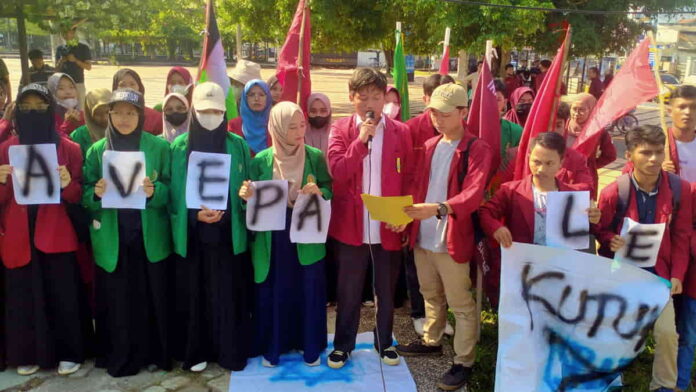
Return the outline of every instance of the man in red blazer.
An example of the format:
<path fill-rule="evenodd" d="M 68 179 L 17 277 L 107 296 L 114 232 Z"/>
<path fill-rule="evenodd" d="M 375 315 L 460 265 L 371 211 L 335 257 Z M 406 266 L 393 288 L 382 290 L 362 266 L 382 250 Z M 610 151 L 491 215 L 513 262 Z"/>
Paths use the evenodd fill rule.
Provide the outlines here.
<path fill-rule="evenodd" d="M 655 266 L 645 269 L 671 282 L 671 295 L 680 295 L 688 266 L 692 225 L 691 191 L 689 183 L 679 178 L 671 178 L 669 173 L 661 169 L 665 156 L 665 135 L 658 126 L 639 126 L 626 133 L 626 157 L 634 167 L 627 175 L 630 179 L 630 183 L 628 203 L 624 215 L 614 219 L 619 203 L 619 180 L 607 186 L 602 192 L 599 199 L 599 206 L 602 212 L 602 219 L 595 228 L 597 238 L 601 245 L 599 253 L 606 257 L 613 257 L 614 253 L 627 244 L 626 238 L 619 236 L 624 216 L 644 224 L 666 223 Z M 674 390 L 677 380 L 677 363 L 678 339 L 673 302 L 670 300 L 656 322 L 653 333 L 655 340 L 655 352 L 650 390 Z"/>
<path fill-rule="evenodd" d="M 455 316 L 456 326 L 454 337 L 455 362 L 438 384 L 439 389 L 456 390 L 468 382 L 475 357 L 475 346 L 477 338 L 477 319 L 475 302 L 472 296 L 469 263 L 474 253 L 474 232 L 472 216 L 482 202 L 487 179 L 491 170 L 492 151 L 485 142 L 467 133 L 461 121 L 467 110 L 467 93 L 464 87 L 450 83 L 435 89 L 428 107 L 432 123 L 441 135 L 425 142 L 425 158 L 418 172 L 414 206 L 406 207 L 405 212 L 415 221 L 411 227 L 410 243 L 414 250 L 420 290 L 426 303 L 426 320 L 423 339 L 410 344 L 396 346 L 400 354 L 407 356 L 438 354 L 442 352 L 441 342 L 446 325 L 448 304 Z"/>
<path fill-rule="evenodd" d="M 361 199 L 362 192 L 377 196 L 395 196 L 408 195 L 412 186 L 412 145 L 407 126 L 382 115 L 387 84 L 386 76 L 374 68 L 361 68 L 354 72 L 349 82 L 349 97 L 355 111 L 353 115 L 334 122 L 331 128 L 328 153 L 329 164 L 334 181 L 331 221 L 328 234 L 334 239 L 334 252 L 338 266 L 337 309 L 336 332 L 334 342 L 334 351 L 329 354 L 328 363 L 331 368 L 342 368 L 354 348 L 360 319 L 361 296 L 369 263 L 373 262 L 374 285 L 377 302 L 377 330 L 375 336 L 375 347 L 386 365 L 395 365 L 399 364 L 399 357 L 392 345 L 394 294 L 399 272 L 403 227 L 392 227 L 371 219 Z"/>

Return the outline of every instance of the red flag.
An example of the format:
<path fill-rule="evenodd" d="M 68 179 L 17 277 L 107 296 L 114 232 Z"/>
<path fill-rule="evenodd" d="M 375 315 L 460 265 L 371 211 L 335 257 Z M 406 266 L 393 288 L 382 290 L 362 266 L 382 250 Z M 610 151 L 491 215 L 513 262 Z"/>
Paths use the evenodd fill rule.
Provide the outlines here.
<path fill-rule="evenodd" d="M 561 94 L 561 83 L 563 67 L 567 53 L 570 37 L 570 28 L 569 26 L 564 40 L 555 57 L 541 85 L 537 95 L 532 105 L 521 137 L 515 164 L 514 179 L 518 180 L 523 178 L 530 174 L 528 163 L 528 150 L 531 140 L 536 137 L 539 133 L 552 131 L 556 116 L 557 105 Z"/>
<path fill-rule="evenodd" d="M 489 144 L 493 152 L 493 161 L 491 167 L 497 168 L 501 161 L 500 151 L 501 135 L 500 121 L 493 121 L 491 120 L 499 118 L 495 87 L 488 61 L 484 61 L 482 67 L 477 87 L 474 93 L 467 121 L 467 128 L 470 133 L 477 136 Z"/>
<path fill-rule="evenodd" d="M 659 94 L 659 89 L 654 74 L 649 65 L 649 39 L 645 38 L 633 51 L 600 98 L 583 129 L 573 145 L 575 149 L 588 156 L 595 151 L 602 129 L 634 108 L 639 104 L 650 100 Z"/>
<path fill-rule="evenodd" d="M 447 75 L 449 72 L 449 46 L 445 46 L 444 48 L 443 55 L 441 61 L 439 72 L 442 75 Z"/>
<path fill-rule="evenodd" d="M 276 73 L 279 82 L 283 87 L 283 91 L 282 100 L 298 103 L 305 113 L 307 113 L 307 100 L 311 92 L 310 66 L 311 46 L 311 33 L 310 10 L 308 4 L 308 0 L 300 0 L 298 4 L 297 9 L 284 44 L 280 51 Z M 299 103 L 298 100 L 298 91 L 299 93 Z"/>

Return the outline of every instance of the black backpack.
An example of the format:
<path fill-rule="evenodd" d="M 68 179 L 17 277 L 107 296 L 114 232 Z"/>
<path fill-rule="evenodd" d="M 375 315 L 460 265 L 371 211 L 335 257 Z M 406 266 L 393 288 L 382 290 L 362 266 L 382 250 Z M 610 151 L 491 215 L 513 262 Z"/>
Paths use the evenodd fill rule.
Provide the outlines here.
<path fill-rule="evenodd" d="M 616 179 L 618 187 L 618 196 L 617 203 L 615 207 L 616 212 L 610 227 L 615 233 L 624 218 L 629 205 L 632 185 L 631 182 L 630 174 L 623 174 Z M 668 176 L 669 185 L 672 192 L 672 212 L 673 216 L 679 211 L 680 205 L 682 185 L 680 177 L 673 173 L 666 172 Z"/>

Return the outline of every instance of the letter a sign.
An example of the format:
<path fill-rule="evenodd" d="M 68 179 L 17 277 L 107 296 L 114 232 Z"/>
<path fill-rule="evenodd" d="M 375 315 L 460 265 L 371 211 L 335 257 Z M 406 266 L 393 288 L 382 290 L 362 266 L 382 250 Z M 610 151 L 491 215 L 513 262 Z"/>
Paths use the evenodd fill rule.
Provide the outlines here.
<path fill-rule="evenodd" d="M 9 147 L 9 163 L 13 167 L 12 180 L 14 196 L 17 204 L 24 205 L 47 204 L 59 204 L 61 188 L 56 148 L 55 144 L 38 144 L 34 145 L 14 145 Z"/>

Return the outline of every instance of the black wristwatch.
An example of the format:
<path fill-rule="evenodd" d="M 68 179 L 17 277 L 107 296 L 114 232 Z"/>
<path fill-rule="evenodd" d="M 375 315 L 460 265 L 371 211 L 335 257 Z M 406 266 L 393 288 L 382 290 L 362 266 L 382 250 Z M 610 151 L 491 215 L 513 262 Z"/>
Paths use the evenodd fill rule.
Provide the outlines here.
<path fill-rule="evenodd" d="M 447 205 L 444 203 L 438 203 L 438 206 L 436 218 L 440 221 L 443 217 L 447 216 L 449 211 Z"/>

